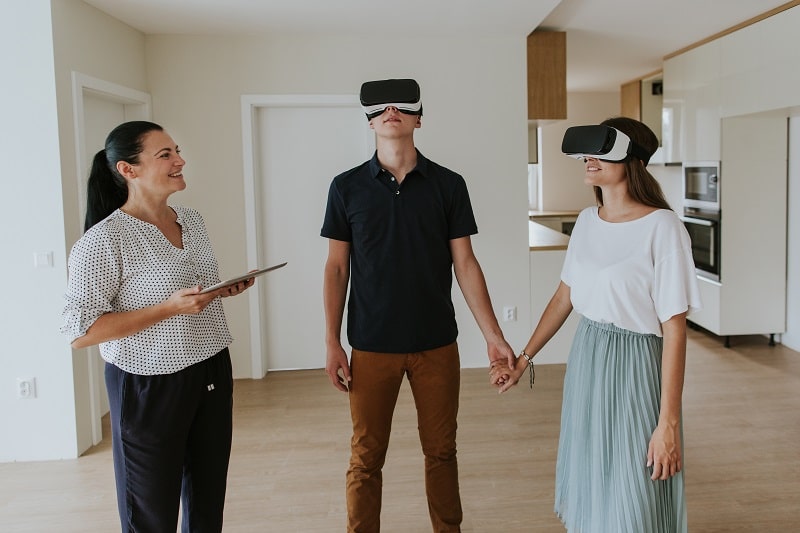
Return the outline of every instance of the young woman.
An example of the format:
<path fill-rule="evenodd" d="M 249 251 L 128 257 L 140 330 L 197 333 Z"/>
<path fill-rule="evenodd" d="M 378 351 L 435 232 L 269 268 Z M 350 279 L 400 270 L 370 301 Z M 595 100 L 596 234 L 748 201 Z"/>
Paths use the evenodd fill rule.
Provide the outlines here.
<path fill-rule="evenodd" d="M 232 430 L 232 373 L 228 346 L 232 341 L 219 297 L 236 295 L 253 284 L 253 279 L 201 295 L 201 288 L 220 282 L 217 264 L 202 218 L 195 210 L 167 204 L 170 194 L 185 189 L 183 170 L 185 163 L 175 142 L 157 123 L 137 121 L 121 124 L 110 133 L 103 149 L 96 154 L 89 179 L 85 233 L 72 249 L 69 260 L 69 273 L 63 331 L 75 349 L 97 344 L 106 363 L 105 376 L 109 399 L 115 476 L 122 531 L 175 531 L 180 500 L 183 504 L 183 531 L 221 531 Z"/>
<path fill-rule="evenodd" d="M 496 361 L 490 379 L 504 391 L 516 384 L 536 354 L 557 331 L 574 308 L 582 316 L 570 351 L 564 385 L 561 426 L 556 472 L 555 510 L 569 531 L 607 533 L 674 533 L 687 531 L 683 476 L 681 404 L 685 365 L 687 312 L 701 307 L 688 234 L 676 214 L 669 207 L 657 182 L 645 167 L 658 145 L 656 135 L 640 121 L 619 117 L 601 123 L 629 136 L 632 149 L 619 162 L 585 156 L 585 182 L 593 187 L 598 205 L 581 211 L 569 243 L 559 285 L 513 370 Z"/>

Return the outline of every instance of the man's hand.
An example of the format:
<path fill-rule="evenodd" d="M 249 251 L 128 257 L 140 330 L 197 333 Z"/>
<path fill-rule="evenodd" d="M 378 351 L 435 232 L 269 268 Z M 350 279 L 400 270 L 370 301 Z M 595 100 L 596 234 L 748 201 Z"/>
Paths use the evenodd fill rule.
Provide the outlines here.
<path fill-rule="evenodd" d="M 515 367 L 516 359 L 513 350 L 510 345 L 506 342 L 504 338 L 500 337 L 499 339 L 493 340 L 487 343 L 487 349 L 489 360 L 491 365 L 498 361 L 504 361 L 507 366 L 512 369 Z"/>
<path fill-rule="evenodd" d="M 490 370 L 490 384 L 496 386 L 501 394 L 505 392 L 517 384 L 525 369 L 522 364 L 516 364 L 514 368 L 510 368 L 505 360 L 499 360 L 492 363 Z"/>
<path fill-rule="evenodd" d="M 326 372 L 333 386 L 337 389 L 344 392 L 348 392 L 350 383 L 352 379 L 347 356 L 343 349 L 340 345 L 336 347 L 329 347 L 327 352 L 326 363 Z"/>

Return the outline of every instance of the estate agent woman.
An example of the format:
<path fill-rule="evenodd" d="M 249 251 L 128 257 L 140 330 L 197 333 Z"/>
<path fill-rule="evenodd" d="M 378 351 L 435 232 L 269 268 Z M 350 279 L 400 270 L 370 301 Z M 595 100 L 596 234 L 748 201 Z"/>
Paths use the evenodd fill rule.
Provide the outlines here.
<path fill-rule="evenodd" d="M 593 149 L 603 144 L 583 141 L 599 139 L 593 135 L 566 136 L 562 150 L 584 161 L 586 183 L 594 188 L 597 205 L 581 211 L 572 234 L 557 289 L 521 355 L 515 369 L 501 368 L 503 361 L 496 362 L 491 378 L 503 391 L 515 384 L 531 360 L 562 325 L 574 307 L 581 316 L 568 360 L 564 384 L 561 424 L 556 471 L 555 510 L 569 531 L 585 533 L 684 533 L 688 531 L 683 478 L 681 403 L 685 364 L 687 312 L 701 306 L 688 234 L 677 215 L 669 207 L 656 180 L 645 168 L 659 144 L 651 130 L 639 121 L 620 117 L 575 132 L 596 132 L 606 139 L 616 139 L 613 149 Z M 563 148 L 573 143 L 573 151 Z"/>
<path fill-rule="evenodd" d="M 171 194 L 186 188 L 183 172 L 185 163 L 175 142 L 158 124 L 136 120 L 122 124 L 109 133 L 104 149 L 96 154 L 88 182 L 88 202 L 84 236 L 71 248 L 63 330 L 75 349 L 98 344 L 105 363 L 105 378 L 109 398 L 115 478 L 122 531 L 175 531 L 182 501 L 182 531 L 221 532 L 232 431 L 232 372 L 228 346 L 232 341 L 219 297 L 237 295 L 253 284 L 253 279 L 201 295 L 201 287 L 219 283 L 218 266 L 201 216 L 195 210 L 166 203 Z"/>

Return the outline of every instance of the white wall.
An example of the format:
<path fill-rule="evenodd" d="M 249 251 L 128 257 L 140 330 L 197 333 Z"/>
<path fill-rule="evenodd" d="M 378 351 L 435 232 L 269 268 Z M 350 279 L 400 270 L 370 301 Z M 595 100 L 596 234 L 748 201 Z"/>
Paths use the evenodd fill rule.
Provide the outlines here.
<path fill-rule="evenodd" d="M 82 234 L 84 213 L 79 213 L 78 190 L 79 179 L 85 183 L 87 176 L 78 177 L 72 83 L 73 71 L 135 90 L 145 90 L 144 35 L 113 18 L 79 0 L 52 0 L 52 10 L 56 90 L 61 158 L 61 168 L 66 248 L 64 254 L 68 255 L 72 245 Z M 77 437 L 77 449 L 80 454 L 93 444 L 92 435 L 89 352 L 86 348 L 72 353 L 75 394 Z M 56 295 L 59 304 L 63 306 L 63 286 Z M 105 395 L 104 387 L 98 394 Z M 66 346 L 66 337 L 61 339 Z"/>
<path fill-rule="evenodd" d="M 527 340 L 529 319 L 527 196 L 526 44 L 524 36 L 485 38 L 470 35 L 441 37 L 395 37 L 291 35 L 264 37 L 205 37 L 162 35 L 147 37 L 148 83 L 153 99 L 154 117 L 168 129 L 184 151 L 188 187 L 175 201 L 197 207 L 204 216 L 223 270 L 230 273 L 247 267 L 244 234 L 243 174 L 240 105 L 241 94 L 357 94 L 363 81 L 391 77 L 414 77 L 420 82 L 424 109 L 423 128 L 417 132 L 417 145 L 426 156 L 466 176 L 480 231 L 472 240 L 485 274 L 497 313 L 505 304 L 518 306 L 518 321 L 503 324 L 510 342 L 517 347 Z M 236 341 L 231 347 L 236 377 L 250 377 L 249 329 L 246 298 L 226 300 L 226 312 Z M 455 291 L 463 366 L 477 366 L 486 364 L 485 343 L 457 289 Z M 322 224 L 324 205 L 298 206 Z M 295 334 L 301 336 L 310 328 L 322 331 L 323 323 L 296 322 Z M 320 293 L 298 294 L 312 306 L 322 305 Z M 324 346 L 319 346 L 319 367 L 324 366 Z M 474 102 L 490 102 L 487 110 L 477 109 Z M 330 169 L 330 178 L 343 169 Z"/>
<path fill-rule="evenodd" d="M 14 2 L 13 9 L 5 2 L 0 9 L 0 68 L 3 72 L 3 90 L 0 106 L 3 126 L 0 130 L 0 155 L 4 169 L 4 203 L 0 215 L 0 247 L 3 251 L 4 304 L 0 309 L 3 349 L 0 353 L 0 419 L 3 436 L 0 440 L 0 461 L 76 456 L 76 444 L 71 351 L 58 331 L 65 279 L 64 227 L 61 197 L 61 178 L 51 17 L 49 2 Z M 36 378 L 37 398 L 24 400 L 16 399 L 16 377 Z M 34 254 L 38 252 L 52 253 L 52 267 L 34 268 Z M 21 43 L 25 43 L 25 54 L 20 53 Z"/>
<path fill-rule="evenodd" d="M 584 184 L 583 164 L 574 159 L 564 156 L 560 149 L 564 133 L 568 127 L 578 125 L 597 124 L 610 117 L 619 115 L 619 92 L 612 93 L 569 93 L 567 99 L 567 120 L 558 121 L 541 125 L 540 132 L 541 136 L 540 173 L 541 178 L 540 201 L 543 210 L 549 211 L 568 210 L 578 210 L 595 204 L 593 189 Z"/>
<path fill-rule="evenodd" d="M 64 192 L 64 206 L 69 247 L 82 235 L 83 213 L 78 212 L 77 164 L 76 160 L 73 110 L 72 71 L 131 89 L 146 92 L 146 71 L 143 34 L 79 0 L 52 0 L 54 51 L 56 74 L 58 113 Z M 81 176 L 84 182 L 88 176 Z"/>
<path fill-rule="evenodd" d="M 0 317 L 5 347 L 0 357 L 0 427 L 5 428 L 0 443 L 0 462 L 75 457 L 91 445 L 87 358 L 83 350 L 73 352 L 59 331 L 66 278 L 67 253 L 81 233 L 77 196 L 77 176 L 72 111 L 71 70 L 139 89 L 144 89 L 144 36 L 78 0 L 31 1 L 0 4 L 0 55 L 4 74 L 3 97 L 0 103 L 3 125 L 0 142 L 7 180 L 6 194 L 11 198 L 0 212 L 4 279 L 14 281 L 5 289 L 6 302 Z M 15 396 L 16 377 L 36 377 L 37 399 L 19 401 Z M 33 253 L 52 252 L 52 268 L 33 268 Z M 25 43 L 25 54 L 20 53 L 20 43 Z"/>

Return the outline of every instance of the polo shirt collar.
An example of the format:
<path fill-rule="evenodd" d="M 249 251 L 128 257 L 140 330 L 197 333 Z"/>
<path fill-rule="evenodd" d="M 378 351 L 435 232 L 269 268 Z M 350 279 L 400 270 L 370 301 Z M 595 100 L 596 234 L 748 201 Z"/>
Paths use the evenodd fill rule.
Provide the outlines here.
<path fill-rule="evenodd" d="M 417 163 L 414 169 L 408 174 L 416 172 L 423 176 L 428 176 L 429 161 L 417 148 Z M 380 174 L 382 168 L 378 160 L 376 151 L 368 164 L 369 166 L 371 176 L 376 177 Z"/>

